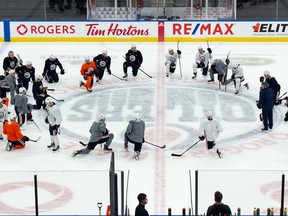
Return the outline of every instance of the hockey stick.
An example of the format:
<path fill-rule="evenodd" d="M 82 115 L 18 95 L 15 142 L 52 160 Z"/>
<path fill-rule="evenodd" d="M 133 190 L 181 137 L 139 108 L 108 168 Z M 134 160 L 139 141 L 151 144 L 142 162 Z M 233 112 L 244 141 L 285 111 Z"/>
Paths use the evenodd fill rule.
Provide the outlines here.
<path fill-rule="evenodd" d="M 160 146 L 147 141 L 144 142 L 146 143 L 156 147 L 163 149 L 167 146 L 166 145 Z"/>
<path fill-rule="evenodd" d="M 225 75 L 223 75 L 224 81 L 224 82 L 220 81 L 222 82 L 219 81 L 219 90 L 221 90 L 221 84 L 224 85 L 222 84 L 223 82 L 225 86 L 225 93 L 227 90 L 227 84 L 229 83 L 225 83 L 226 82 L 225 77 L 226 76 L 227 77 L 228 70 L 228 66 L 227 64 L 226 71 Z M 226 59 L 229 59 L 229 56 L 231 52 L 231 50 L 230 50 L 227 55 Z"/>
<path fill-rule="evenodd" d="M 29 139 L 29 141 L 34 142 L 38 142 L 41 138 L 41 136 L 39 136 L 36 140 L 32 139 Z"/>
<path fill-rule="evenodd" d="M 196 142 L 182 153 L 180 154 L 178 154 L 172 153 L 171 156 L 181 157 L 182 155 L 188 151 L 197 144 L 201 141 L 200 139 Z"/>
<path fill-rule="evenodd" d="M 117 75 L 111 73 L 110 75 L 114 76 L 114 77 L 119 79 L 123 81 L 127 81 L 127 79 L 122 78 L 117 76 Z M 107 70 L 102 67 L 98 65 L 96 66 L 102 69 L 107 72 L 108 72 Z M 108 73 L 108 74 L 109 74 L 110 73 Z"/>
<path fill-rule="evenodd" d="M 47 91 L 55 91 L 55 89 L 47 89 Z"/>
<path fill-rule="evenodd" d="M 180 57 L 178 55 L 179 63 L 180 75 L 182 79 L 182 70 Z M 177 44 L 177 52 L 179 49 L 179 42 L 181 41 L 178 41 Z"/>
<path fill-rule="evenodd" d="M 80 144 L 86 147 L 88 144 L 83 143 L 85 142 L 79 141 Z"/>
<path fill-rule="evenodd" d="M 50 95 L 47 96 L 50 97 L 56 101 L 60 102 L 64 102 L 64 99 L 57 99 Z"/>
<path fill-rule="evenodd" d="M 38 128 L 39 132 L 41 131 L 39 127 L 33 119 L 32 121 L 37 128 Z"/>
<path fill-rule="evenodd" d="M 209 49 L 209 43 L 207 39 L 206 44 L 207 42 L 207 46 Z"/>
<path fill-rule="evenodd" d="M 152 78 L 152 76 L 148 74 L 139 67 L 138 68 L 138 69 L 150 78 Z M 135 64 L 131 62 L 132 65 L 137 66 Z M 126 57 L 122 56 L 125 60 L 126 60 Z"/>

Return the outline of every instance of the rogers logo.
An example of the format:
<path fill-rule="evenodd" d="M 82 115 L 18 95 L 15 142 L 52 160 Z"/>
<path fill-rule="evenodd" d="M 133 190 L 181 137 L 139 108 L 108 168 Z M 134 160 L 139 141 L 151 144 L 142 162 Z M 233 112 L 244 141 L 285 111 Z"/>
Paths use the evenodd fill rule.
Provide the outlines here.
<path fill-rule="evenodd" d="M 24 35 L 28 33 L 32 35 L 38 34 L 36 35 L 51 34 L 55 34 L 59 35 L 66 34 L 75 34 L 76 32 L 75 26 L 73 25 L 32 25 L 27 27 L 26 25 L 22 24 L 21 24 L 16 28 L 17 32 L 21 35 Z"/>
<path fill-rule="evenodd" d="M 28 27 L 26 25 L 22 24 L 18 26 L 16 30 L 17 30 L 17 32 L 21 35 L 25 35 L 28 31 Z"/>

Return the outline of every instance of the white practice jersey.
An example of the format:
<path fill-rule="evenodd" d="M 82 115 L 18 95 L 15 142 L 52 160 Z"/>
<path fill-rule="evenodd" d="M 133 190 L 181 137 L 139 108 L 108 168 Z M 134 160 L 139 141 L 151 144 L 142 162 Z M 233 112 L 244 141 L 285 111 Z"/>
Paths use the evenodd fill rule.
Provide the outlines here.
<path fill-rule="evenodd" d="M 199 129 L 199 136 L 205 135 L 204 136 L 206 137 L 207 141 L 215 141 L 218 137 L 219 133 L 223 131 L 223 128 L 219 121 L 216 119 L 211 120 L 209 121 L 208 119 L 204 119 L 200 124 Z"/>
<path fill-rule="evenodd" d="M 242 78 L 243 77 L 244 79 L 244 75 L 243 68 L 240 66 L 239 66 L 236 68 L 232 66 L 229 65 L 228 68 L 232 70 L 232 74 L 234 74 L 235 78 Z"/>
<path fill-rule="evenodd" d="M 2 122 L 2 123 L 6 120 L 7 120 L 8 115 L 8 111 L 6 105 L 2 105 L 2 107 L 0 107 L 0 122 Z"/>
<path fill-rule="evenodd" d="M 60 125 L 62 121 L 62 116 L 59 108 L 55 103 L 54 105 L 50 107 L 49 106 L 45 107 L 47 108 L 47 115 L 49 123 L 51 126 L 58 125 Z"/>
<path fill-rule="evenodd" d="M 195 58 L 195 62 L 200 64 L 200 62 L 203 62 L 205 65 L 206 68 L 209 62 L 209 60 L 210 58 L 212 62 L 212 54 L 208 54 L 210 53 L 204 51 L 202 54 L 198 51 L 196 54 Z"/>
<path fill-rule="evenodd" d="M 166 59 L 165 63 L 168 64 L 175 63 L 176 66 L 177 63 L 177 59 L 182 57 L 181 56 L 180 54 L 179 56 L 177 52 L 173 52 L 173 54 L 167 53 L 165 56 Z"/>

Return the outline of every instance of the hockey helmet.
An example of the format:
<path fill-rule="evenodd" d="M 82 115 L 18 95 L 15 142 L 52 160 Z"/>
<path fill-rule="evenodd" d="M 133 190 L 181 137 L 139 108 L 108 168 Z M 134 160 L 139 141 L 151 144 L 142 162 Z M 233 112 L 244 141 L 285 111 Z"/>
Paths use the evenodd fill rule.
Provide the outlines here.
<path fill-rule="evenodd" d="M 37 75 L 36 78 L 36 80 L 43 80 L 43 76 L 41 75 Z"/>
<path fill-rule="evenodd" d="M 240 65 L 241 64 L 236 63 L 233 65 L 233 69 L 237 69 Z"/>
<path fill-rule="evenodd" d="M 10 57 L 14 57 L 14 52 L 10 50 L 8 53 L 9 58 Z"/>
<path fill-rule="evenodd" d="M 25 87 L 20 87 L 19 89 L 19 93 L 22 94 L 26 94 L 26 92 L 27 92 Z"/>
<path fill-rule="evenodd" d="M 134 44 L 132 44 L 131 47 L 131 49 L 134 48 L 136 49 L 136 45 Z"/>
<path fill-rule="evenodd" d="M 263 72 L 264 76 L 270 76 L 270 71 L 266 70 L 265 72 L 264 70 L 264 74 Z"/>
<path fill-rule="evenodd" d="M 15 74 L 15 71 L 13 70 L 9 70 L 9 74 Z"/>
<path fill-rule="evenodd" d="M 142 117 L 143 116 L 139 113 L 136 113 L 134 117 L 136 121 L 140 121 Z"/>
<path fill-rule="evenodd" d="M 84 59 L 84 61 L 90 61 L 90 57 L 89 56 L 85 56 Z"/>
<path fill-rule="evenodd" d="M 47 104 L 52 103 L 54 102 L 52 98 L 51 97 L 47 97 L 45 100 L 46 105 Z"/>
<path fill-rule="evenodd" d="M 212 111 L 207 111 L 206 113 L 207 119 L 209 117 L 213 117 L 213 115 Z"/>
<path fill-rule="evenodd" d="M 51 54 L 50 57 L 50 59 L 56 59 L 56 56 L 53 54 Z"/>
<path fill-rule="evenodd" d="M 107 56 L 108 53 L 107 50 L 103 50 L 102 53 L 102 55 Z"/>
<path fill-rule="evenodd" d="M 204 47 L 200 46 L 199 45 L 198 50 L 202 50 L 203 48 Z"/>
<path fill-rule="evenodd" d="M 17 116 L 16 115 L 15 113 L 10 113 L 9 116 L 10 121 L 11 120 L 15 120 Z"/>
<path fill-rule="evenodd" d="M 105 116 L 104 115 L 100 113 L 98 116 L 98 121 L 105 121 Z"/>
<path fill-rule="evenodd" d="M 28 60 L 27 62 L 26 60 L 26 65 L 32 65 L 32 62 Z"/>

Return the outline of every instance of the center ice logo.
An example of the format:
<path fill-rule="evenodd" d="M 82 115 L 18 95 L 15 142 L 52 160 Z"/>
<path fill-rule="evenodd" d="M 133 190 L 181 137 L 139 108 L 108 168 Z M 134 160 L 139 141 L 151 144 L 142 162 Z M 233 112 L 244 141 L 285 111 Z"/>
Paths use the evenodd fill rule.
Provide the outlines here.
<path fill-rule="evenodd" d="M 221 142 L 231 142 L 231 136 L 233 140 L 242 139 L 255 135 L 259 128 L 260 123 L 258 118 L 259 112 L 255 104 L 255 98 L 248 95 L 244 97 L 237 97 L 233 94 L 221 91 L 215 91 L 215 87 L 212 89 L 187 85 L 178 86 L 166 86 L 164 99 L 159 100 L 154 84 L 146 84 L 144 87 L 137 85 L 107 87 L 99 88 L 91 94 L 83 95 L 82 93 L 78 95 L 73 95 L 65 104 L 65 114 L 63 123 L 61 126 L 63 134 L 82 140 L 86 140 L 90 135 L 88 131 L 93 121 L 97 119 L 97 113 L 103 113 L 106 115 L 107 123 L 110 130 L 117 136 L 121 137 L 133 113 L 139 112 L 143 114 L 143 118 L 149 127 L 158 130 L 170 131 L 169 133 L 174 131 L 181 134 L 189 134 L 189 138 L 197 138 L 197 130 L 201 120 L 205 117 L 205 113 L 210 109 L 223 124 L 224 130 Z M 160 117 L 164 123 L 164 128 L 158 128 L 157 121 Z M 159 105 L 165 112 L 161 113 L 155 113 L 159 109 Z M 184 142 L 182 138 L 173 142 L 177 144 Z"/>

